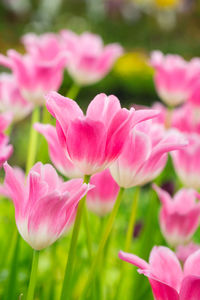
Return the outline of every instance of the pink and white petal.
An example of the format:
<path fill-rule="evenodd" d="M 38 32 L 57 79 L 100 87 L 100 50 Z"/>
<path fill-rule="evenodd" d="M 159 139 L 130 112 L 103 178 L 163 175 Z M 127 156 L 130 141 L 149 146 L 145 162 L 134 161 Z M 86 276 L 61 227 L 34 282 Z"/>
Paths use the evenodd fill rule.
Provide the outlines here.
<path fill-rule="evenodd" d="M 60 138 L 61 136 L 61 131 L 63 136 L 65 136 L 67 132 L 69 125 L 71 121 L 77 118 L 81 118 L 83 117 L 83 113 L 82 111 L 75 101 L 72 100 L 63 96 L 62 96 L 56 92 L 51 92 L 47 94 L 46 99 L 47 100 L 46 105 L 48 110 L 52 116 L 56 118 L 56 120 L 58 123 L 58 125 L 56 123 L 56 127 L 58 126 L 58 132 Z"/>
<path fill-rule="evenodd" d="M 173 201 L 170 195 L 164 190 L 160 188 L 155 184 L 152 185 L 153 188 L 156 192 L 159 198 L 159 199 L 164 206 L 169 212 L 173 209 L 173 205 L 172 201 Z"/>
<path fill-rule="evenodd" d="M 143 109 L 141 110 L 136 110 L 132 121 L 132 128 L 137 124 L 146 120 L 147 120 L 158 117 L 160 115 L 160 111 L 152 109 Z"/>
<path fill-rule="evenodd" d="M 118 255 L 120 259 L 124 260 L 125 261 L 134 265 L 142 270 L 147 269 L 149 269 L 149 264 L 144 260 L 137 256 L 133 254 L 128 253 L 121 251 L 120 251 Z"/>
<path fill-rule="evenodd" d="M 156 300 L 179 300 L 179 296 L 177 291 L 172 287 L 160 281 L 149 277 L 149 279 L 153 292 L 154 296 Z"/>
<path fill-rule="evenodd" d="M 95 121 L 99 120 L 100 121 L 105 124 L 106 129 L 110 124 L 112 120 L 115 115 L 121 108 L 120 102 L 119 102 L 118 98 L 112 95 L 111 96 L 107 96 L 106 94 L 101 93 L 96 96 L 91 102 L 88 107 L 87 112 L 87 117 Z"/>
<path fill-rule="evenodd" d="M 77 165 L 84 174 L 92 174 L 90 173 L 94 168 L 94 173 L 104 162 L 104 157 L 106 136 L 106 132 L 103 123 L 95 121 L 89 119 L 81 120 L 76 120 L 72 121 L 69 127 L 66 138 L 67 142 L 67 149 L 69 156 L 74 164 Z"/>
<path fill-rule="evenodd" d="M 125 143 L 128 134 L 130 133 L 131 129 L 132 120 L 134 115 L 134 111 L 132 108 L 129 112 L 127 109 L 121 109 L 121 110 L 117 112 L 112 121 L 108 129 L 107 134 L 106 143 L 105 154 L 108 161 L 112 161 L 116 159 L 121 153 Z"/>
<path fill-rule="evenodd" d="M 192 275 L 199 276 L 200 276 L 200 250 L 197 250 L 197 251 L 190 255 L 187 259 L 184 265 L 184 276 Z"/>
<path fill-rule="evenodd" d="M 18 171 L 15 170 L 17 169 L 12 168 L 7 162 L 5 164 L 4 162 L 5 178 L 4 184 L 6 188 L 10 198 L 13 200 L 15 208 L 15 209 L 17 216 L 19 212 L 19 208 L 25 205 L 26 194 L 25 187 L 24 188 L 25 183 L 21 176 L 18 176 Z"/>
<path fill-rule="evenodd" d="M 181 283 L 183 275 L 182 269 L 180 264 L 174 252 L 170 250 L 170 249 L 166 247 L 161 246 L 159 247 L 154 247 L 151 252 L 149 262 L 150 267 L 150 271 L 153 275 L 154 276 L 164 283 L 170 286 L 176 290 L 179 290 L 180 288 Z"/>
<path fill-rule="evenodd" d="M 180 295 L 180 300 L 199 300 L 200 298 L 200 277 L 192 276 L 188 276 L 184 278 L 181 286 Z"/>

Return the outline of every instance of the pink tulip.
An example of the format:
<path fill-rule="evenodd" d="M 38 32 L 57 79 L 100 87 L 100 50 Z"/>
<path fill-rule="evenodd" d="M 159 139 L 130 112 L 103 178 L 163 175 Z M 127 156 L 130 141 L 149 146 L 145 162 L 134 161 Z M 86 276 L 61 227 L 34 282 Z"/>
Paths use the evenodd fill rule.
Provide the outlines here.
<path fill-rule="evenodd" d="M 125 145 L 121 154 L 119 157 L 110 167 L 111 174 L 120 187 L 128 188 L 139 185 L 143 185 L 150 182 L 158 176 L 162 171 L 165 166 L 167 159 L 167 155 L 169 151 L 176 150 L 182 148 L 186 143 L 183 138 L 178 132 L 173 130 L 166 133 L 162 125 L 154 123 L 150 120 L 137 125 L 129 136 L 126 137 Z"/>
<path fill-rule="evenodd" d="M 172 154 L 173 162 L 175 170 L 185 187 L 193 188 L 197 190 L 200 188 L 200 154 L 199 156 L 200 150 L 200 138 L 199 134 L 194 133 L 190 133 L 190 134 L 185 135 L 188 141 L 188 145 L 183 149 L 179 151 L 174 151 Z"/>
<path fill-rule="evenodd" d="M 154 185 L 154 188 L 157 193 L 162 205 L 159 219 L 162 232 L 168 244 L 174 247 L 183 244 L 188 243 L 191 238 L 197 229 L 199 225 L 200 217 L 200 202 L 196 203 L 196 198 L 200 199 L 200 195 L 196 191 L 192 189 L 182 189 L 175 195 L 173 199 L 171 197 L 167 192 L 158 187 L 159 186 Z"/>
<path fill-rule="evenodd" d="M 4 112 L 8 112 L 12 113 L 13 119 L 13 121 L 18 121 L 26 117 L 31 111 L 33 107 L 31 103 L 27 102 L 23 96 L 21 94 L 16 81 L 15 77 L 10 74 L 4 73 L 0 75 L 0 111 Z"/>
<path fill-rule="evenodd" d="M 43 135 L 46 139 L 48 143 L 50 156 L 51 160 L 56 168 L 58 169 L 60 173 L 69 178 L 79 178 L 83 177 L 83 173 L 76 167 L 73 164 L 67 157 L 63 147 L 61 147 L 59 140 L 57 136 L 56 128 L 52 125 L 46 124 L 35 123 L 34 128 Z"/>
<path fill-rule="evenodd" d="M 148 277 L 151 285 L 154 296 L 156 300 L 200 300 L 200 270 L 199 266 L 200 262 L 200 250 L 196 251 L 196 252 L 189 256 L 184 265 L 184 269 L 182 270 L 181 266 L 175 254 L 171 250 L 166 247 L 154 247 L 151 252 L 150 256 L 149 263 L 138 257 L 138 256 L 120 251 L 118 256 L 123 260 L 132 264 L 139 268 L 139 273 L 143 274 Z"/>
<path fill-rule="evenodd" d="M 190 244 L 185 245 L 181 245 L 176 248 L 176 255 L 180 261 L 185 262 L 189 256 L 198 250 L 200 250 L 200 245 L 198 244 L 196 244 L 192 242 L 188 243 Z"/>
<path fill-rule="evenodd" d="M 123 149 L 124 144 L 131 129 L 138 123 L 142 121 L 153 117 L 157 115 L 157 112 L 153 110 L 148 110 L 134 111 L 134 109 L 129 110 L 121 108 L 119 100 L 114 96 L 107 96 L 104 94 L 100 94 L 95 97 L 89 105 L 87 111 L 86 116 L 84 116 L 82 111 L 76 102 L 68 98 L 62 96 L 55 92 L 50 92 L 47 97 L 47 108 L 52 115 L 56 118 L 56 126 L 59 140 L 73 164 L 79 168 L 84 174 L 90 175 L 102 171 L 118 158 Z"/>
<path fill-rule="evenodd" d="M 60 38 L 56 34 L 50 33 L 46 33 L 41 35 L 37 35 L 34 33 L 28 33 L 22 37 L 22 42 L 24 45 L 26 50 L 35 60 L 48 61 L 54 60 L 59 58 L 59 57 L 63 55 L 63 51 L 61 45 Z"/>
<path fill-rule="evenodd" d="M 66 64 L 67 54 L 62 51 L 56 51 L 56 46 L 52 47 L 53 41 L 52 43 L 51 37 L 46 36 L 44 37 L 38 37 L 33 34 L 24 37 L 24 42 L 27 49 L 31 52 L 24 55 L 20 54 L 14 50 L 8 50 L 8 58 L 0 54 L 0 63 L 6 67 L 12 70 L 14 75 L 16 79 L 21 92 L 25 99 L 37 105 L 41 105 L 45 103 L 44 94 L 52 90 L 58 90 L 62 82 L 63 76 L 63 71 Z"/>
<path fill-rule="evenodd" d="M 178 129 L 180 131 L 184 133 L 192 133 L 197 132 L 195 133 L 200 133 L 200 110 L 188 103 L 185 104 L 179 108 L 175 109 L 172 116 L 172 122 L 171 126 Z"/>
<path fill-rule="evenodd" d="M 18 229 L 23 238 L 30 246 L 36 250 L 40 250 L 54 243 L 69 227 L 73 221 L 76 213 L 77 206 L 80 200 L 91 187 L 83 183 L 83 179 L 76 179 L 64 182 L 58 176 L 54 168 L 50 164 L 43 165 L 40 163 L 35 164 L 29 172 L 26 183 L 24 176 L 18 176 L 20 173 L 5 163 L 4 167 L 6 175 L 4 183 L 9 195 L 13 202 L 15 207 L 15 218 Z"/>
<path fill-rule="evenodd" d="M 12 155 L 13 149 L 12 145 L 9 144 L 9 138 L 2 132 L 5 131 L 7 129 L 10 124 L 12 120 L 12 115 L 9 113 L 3 113 L 5 114 L 0 114 L 0 167 L 2 167 L 3 163 L 7 160 L 8 160 L 11 155 Z"/>
<path fill-rule="evenodd" d="M 119 187 L 113 179 L 111 175 L 110 176 L 109 168 L 105 170 L 92 176 L 90 180 L 90 183 L 95 187 L 87 193 L 87 205 L 89 209 L 95 213 L 100 216 L 104 216 L 105 215 L 111 211 L 113 207 L 119 191 Z"/>
<path fill-rule="evenodd" d="M 195 74 L 193 64 L 187 62 L 181 57 L 177 55 L 173 55 L 169 54 L 165 56 L 159 51 L 154 51 L 151 56 L 150 64 L 154 67 L 155 71 L 155 77 L 154 77 L 156 89 L 159 95 L 163 102 L 170 106 L 176 106 L 186 101 L 190 95 L 191 89 L 194 79 Z"/>
<path fill-rule="evenodd" d="M 72 32 L 67 30 L 61 31 L 61 36 L 63 43 L 63 48 L 69 55 L 69 60 L 67 66 L 69 73 L 77 84 L 81 85 L 87 85 L 92 84 L 102 79 L 108 73 L 119 56 L 121 56 L 123 51 L 121 46 L 117 44 L 111 44 L 104 47 L 103 42 L 100 36 L 86 32 L 80 35 L 78 35 Z"/>

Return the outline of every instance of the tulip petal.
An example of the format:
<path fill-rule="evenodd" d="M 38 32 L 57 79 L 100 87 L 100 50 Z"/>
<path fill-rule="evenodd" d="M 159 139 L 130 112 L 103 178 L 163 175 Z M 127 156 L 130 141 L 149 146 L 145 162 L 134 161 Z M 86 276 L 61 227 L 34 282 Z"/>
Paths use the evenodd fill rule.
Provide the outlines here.
<path fill-rule="evenodd" d="M 183 274 L 180 263 L 179 262 L 175 254 L 170 249 L 166 247 L 161 246 L 159 247 L 154 247 L 152 251 L 151 252 L 149 261 L 150 267 L 150 272 L 157 278 L 164 283 L 172 287 L 176 290 L 179 290 L 180 287 Z"/>
<path fill-rule="evenodd" d="M 180 292 L 180 300 L 199 300 L 200 298 L 200 277 L 192 276 L 186 276 L 188 277 L 184 278 L 182 284 Z"/>

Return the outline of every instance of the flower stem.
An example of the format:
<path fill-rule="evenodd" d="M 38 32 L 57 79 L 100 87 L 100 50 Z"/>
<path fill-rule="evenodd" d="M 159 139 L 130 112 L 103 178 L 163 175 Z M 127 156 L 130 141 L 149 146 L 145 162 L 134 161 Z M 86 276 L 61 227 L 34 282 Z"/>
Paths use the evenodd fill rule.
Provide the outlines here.
<path fill-rule="evenodd" d="M 34 293 L 36 284 L 37 274 L 38 265 L 39 257 L 39 253 L 41 252 L 34 250 L 33 249 L 33 253 L 32 266 L 30 278 L 29 285 L 28 289 L 27 296 L 26 300 L 33 300 L 34 298 Z"/>
<path fill-rule="evenodd" d="M 34 123 L 38 122 L 39 120 L 40 112 L 40 108 L 36 106 L 32 114 L 31 127 L 30 129 L 29 144 L 27 156 L 26 171 L 27 175 L 30 169 L 33 165 L 35 161 L 37 147 L 37 143 L 38 133 L 33 127 Z"/>
<path fill-rule="evenodd" d="M 80 201 L 78 207 L 75 221 L 73 229 L 71 241 L 69 251 L 65 272 L 62 288 L 60 300 L 64 300 L 69 299 L 70 291 L 70 284 L 74 266 L 76 254 L 76 247 L 79 233 L 80 229 L 81 221 L 84 210 L 85 203 L 86 199 L 85 195 Z M 90 177 L 90 176 L 85 175 L 84 180 L 85 183 L 89 183 Z"/>
<path fill-rule="evenodd" d="M 121 202 L 124 190 L 124 188 L 120 188 L 120 190 L 114 206 L 112 211 L 107 222 L 106 226 L 100 241 L 99 248 L 98 248 L 96 256 L 94 258 L 88 277 L 87 281 L 82 294 L 82 298 L 80 299 L 85 299 L 85 294 L 86 294 L 88 289 L 91 284 L 92 280 L 94 280 L 96 276 L 96 272 L 98 268 L 99 267 L 97 267 L 100 260 L 105 246 L 112 229 L 114 222 L 115 219 Z"/>
<path fill-rule="evenodd" d="M 130 251 L 130 247 L 133 235 L 134 228 L 136 219 L 137 210 L 140 194 L 140 187 L 138 186 L 135 191 L 134 196 L 134 200 L 132 204 L 130 220 L 129 221 L 128 228 L 126 236 L 124 252 L 128 252 Z"/>
<path fill-rule="evenodd" d="M 139 186 L 135 188 L 134 199 L 133 204 L 132 202 L 131 214 L 126 235 L 124 251 L 127 252 L 131 251 L 130 250 L 131 242 L 133 237 L 134 227 L 136 219 L 136 216 L 137 210 L 140 194 L 140 188 Z M 125 264 L 121 259 L 120 264 L 120 276 L 119 283 L 118 283 L 115 295 L 115 299 L 120 299 L 123 293 L 124 282 L 126 266 L 126 262 Z"/>
<path fill-rule="evenodd" d="M 80 86 L 78 85 L 74 82 L 68 91 L 66 95 L 66 97 L 67 97 L 74 100 L 77 96 L 80 90 Z"/>
<path fill-rule="evenodd" d="M 14 237 L 13 249 L 11 261 L 9 277 L 8 278 L 7 290 L 5 298 L 5 300 L 9 299 L 10 300 L 15 299 L 16 297 L 15 292 L 17 277 L 17 269 L 18 263 L 19 251 L 20 237 L 18 232 L 16 228 L 16 231 Z"/>

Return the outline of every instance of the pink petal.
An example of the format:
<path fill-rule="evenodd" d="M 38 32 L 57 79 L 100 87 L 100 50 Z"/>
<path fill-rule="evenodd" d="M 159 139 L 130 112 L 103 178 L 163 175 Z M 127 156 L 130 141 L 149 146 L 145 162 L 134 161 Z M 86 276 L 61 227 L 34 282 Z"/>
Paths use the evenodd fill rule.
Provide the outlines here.
<path fill-rule="evenodd" d="M 150 272 L 157 278 L 164 283 L 170 286 L 176 290 L 179 290 L 180 287 L 183 274 L 180 263 L 179 262 L 175 254 L 170 249 L 166 247 L 161 246 L 159 247 L 154 247 L 152 251 L 151 252 L 149 261 L 150 267 Z"/>
<path fill-rule="evenodd" d="M 70 157 L 74 164 L 78 166 L 85 174 L 90 174 L 91 170 L 90 167 L 95 170 L 99 168 L 104 162 L 104 156 L 106 135 L 105 128 L 103 123 L 87 119 L 83 120 L 78 120 L 78 119 L 71 122 L 70 126 L 68 130 L 66 138 L 67 144 L 67 149 Z"/>
<path fill-rule="evenodd" d="M 83 113 L 81 109 L 79 107 L 76 102 L 68 98 L 62 96 L 56 92 L 50 92 L 46 97 L 47 102 L 46 103 L 47 108 L 50 113 L 51 113 L 53 117 L 55 117 L 58 124 L 57 124 L 56 128 L 58 131 L 59 137 L 61 140 L 65 139 L 70 121 L 80 117 L 83 117 Z"/>
<path fill-rule="evenodd" d="M 116 113 L 121 109 L 121 106 L 119 101 L 118 98 L 112 95 L 108 96 L 102 93 L 103 94 L 98 94 L 91 102 L 88 107 L 87 112 L 87 117 L 95 121 L 99 120 L 99 121 L 103 122 L 106 127 L 108 127 Z"/>
<path fill-rule="evenodd" d="M 200 277 L 192 276 L 186 276 L 188 277 L 184 278 L 182 284 L 180 292 L 180 300 L 199 300 L 200 298 Z"/>
<path fill-rule="evenodd" d="M 144 269 L 149 269 L 149 264 L 145 261 L 137 256 L 133 254 L 128 253 L 121 251 L 120 251 L 118 255 L 119 255 L 119 258 L 129 263 L 130 263 L 143 270 Z"/>
<path fill-rule="evenodd" d="M 13 200 L 16 212 L 16 214 L 18 214 L 20 207 L 24 205 L 25 203 L 26 192 L 24 186 L 25 183 L 22 177 L 21 176 L 17 176 L 19 175 L 17 170 L 12 168 L 7 162 L 5 164 L 4 162 L 5 178 L 5 182 L 4 180 L 5 187 L 6 187 L 9 194 L 9 197 Z"/>
<path fill-rule="evenodd" d="M 184 276 L 193 275 L 200 276 L 200 250 L 197 250 L 197 251 L 190 255 L 187 259 L 184 265 Z"/>

